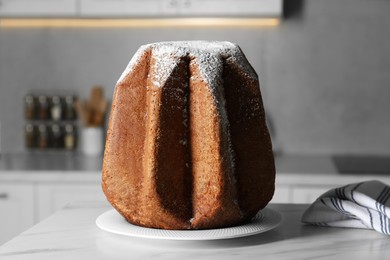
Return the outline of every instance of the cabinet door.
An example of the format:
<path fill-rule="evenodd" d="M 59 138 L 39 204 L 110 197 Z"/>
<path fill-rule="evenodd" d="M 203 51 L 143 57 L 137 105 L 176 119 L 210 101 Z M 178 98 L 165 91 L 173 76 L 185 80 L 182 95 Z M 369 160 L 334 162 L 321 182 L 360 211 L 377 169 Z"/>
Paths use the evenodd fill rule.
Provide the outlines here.
<path fill-rule="evenodd" d="M 196 16 L 258 16 L 260 15 L 269 17 L 272 16 L 280 16 L 282 11 L 282 0 L 239 0 L 241 1 L 235 0 L 174 0 L 179 2 L 180 9 L 179 11 L 181 15 Z"/>
<path fill-rule="evenodd" d="M 59 210 L 68 204 L 75 201 L 104 201 L 106 200 L 105 196 L 102 191 L 100 183 L 96 183 L 92 184 L 43 184 L 39 185 L 37 189 L 38 215 L 38 222 L 49 216 L 55 212 Z"/>
<path fill-rule="evenodd" d="M 4 184 L 0 184 L 0 245 L 32 226 L 34 223 L 34 190 L 32 184 L 6 184 L 2 183 Z"/>
<path fill-rule="evenodd" d="M 80 15 L 83 16 L 113 17 L 117 16 L 126 17 L 133 17 L 156 16 L 163 16 L 167 14 L 175 14 L 177 11 L 177 0 L 81 0 L 80 3 Z"/>
<path fill-rule="evenodd" d="M 77 0 L 0 0 L 0 16 L 19 17 L 26 17 L 63 16 L 75 16 L 77 12 Z"/>
<path fill-rule="evenodd" d="M 289 186 L 285 185 L 276 185 L 274 195 L 271 201 L 271 203 L 291 203 L 291 189 Z"/>
<path fill-rule="evenodd" d="M 330 189 L 335 187 L 327 186 L 316 186 L 312 185 L 314 186 L 295 186 L 293 189 L 292 193 L 293 203 L 312 203 L 321 195 Z"/>

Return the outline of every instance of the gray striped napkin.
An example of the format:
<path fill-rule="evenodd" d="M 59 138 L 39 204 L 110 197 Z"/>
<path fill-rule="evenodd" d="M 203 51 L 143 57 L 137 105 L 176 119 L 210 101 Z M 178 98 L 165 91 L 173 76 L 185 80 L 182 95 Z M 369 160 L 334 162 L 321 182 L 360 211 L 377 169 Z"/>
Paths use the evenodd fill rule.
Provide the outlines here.
<path fill-rule="evenodd" d="M 360 228 L 373 229 L 386 235 L 390 235 L 390 187 L 382 182 L 375 180 L 351 184 L 330 190 L 319 197 L 304 213 L 302 217 L 302 222 L 304 223 L 322 226 L 341 227 Z"/>

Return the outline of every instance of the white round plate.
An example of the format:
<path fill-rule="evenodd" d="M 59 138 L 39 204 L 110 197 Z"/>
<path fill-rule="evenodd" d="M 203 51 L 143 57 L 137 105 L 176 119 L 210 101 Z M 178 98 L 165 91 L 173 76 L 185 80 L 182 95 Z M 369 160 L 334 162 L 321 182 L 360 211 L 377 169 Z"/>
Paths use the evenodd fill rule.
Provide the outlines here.
<path fill-rule="evenodd" d="M 112 209 L 100 215 L 96 220 L 97 227 L 109 232 L 126 236 L 160 239 L 177 240 L 210 240 L 225 239 L 249 236 L 265 232 L 277 227 L 281 221 L 281 216 L 277 211 L 267 208 L 260 210 L 257 214 L 250 222 L 242 225 L 225 228 L 200 230 L 169 230 L 146 228 L 128 223 L 116 210 Z"/>

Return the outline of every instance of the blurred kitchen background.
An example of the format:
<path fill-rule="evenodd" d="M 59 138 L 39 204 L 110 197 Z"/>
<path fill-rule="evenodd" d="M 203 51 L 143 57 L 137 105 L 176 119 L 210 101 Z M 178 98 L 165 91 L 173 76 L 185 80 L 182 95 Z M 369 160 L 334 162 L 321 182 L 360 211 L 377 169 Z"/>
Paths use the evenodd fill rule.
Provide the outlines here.
<path fill-rule="evenodd" d="M 0 28 L 0 99 L 1 153 L 26 153 L 24 137 L 24 96 L 34 90 L 65 90 L 86 99 L 93 85 L 102 85 L 106 98 L 111 98 L 116 80 L 140 45 L 151 42 L 174 40 L 226 40 L 238 43 L 259 75 L 264 101 L 274 134 L 275 148 L 284 153 L 317 154 L 390 154 L 390 86 L 390 3 L 386 0 L 313 0 L 299 1 L 285 0 L 284 5 L 285 12 L 281 16 L 280 23 L 274 26 L 249 26 L 167 27 L 154 26 L 81 28 L 75 27 L 27 27 L 9 28 L 5 26 Z M 93 3 L 104 5 L 105 1 L 88 1 L 93 12 Z M 192 0 L 191 5 L 200 5 L 208 0 Z M 96 7 L 97 18 L 108 16 Z M 35 1 L 16 1 L 25 3 L 26 8 Z M 127 1 L 117 0 L 117 5 Z M 0 8 L 7 6 L 5 0 Z"/>
<path fill-rule="evenodd" d="M 41 118 L 26 119 L 26 97 L 32 94 L 35 104 L 39 104 L 39 96 L 45 96 L 51 109 L 54 96 L 59 96 L 64 112 L 67 96 L 80 101 L 91 100 L 91 91 L 98 89 L 109 104 L 112 97 L 116 81 L 139 46 L 150 42 L 180 40 L 224 40 L 234 42 L 240 46 L 259 75 L 264 104 L 272 134 L 275 153 L 286 159 L 277 159 L 278 179 L 274 202 L 310 202 L 318 194 L 336 184 L 358 180 L 356 176 L 337 175 L 339 169 L 334 160 L 335 156 L 359 156 L 382 159 L 379 164 L 388 166 L 390 150 L 390 1 L 386 0 L 227 0 L 117 0 L 113 1 L 91 0 L 0 0 L 0 201 L 0 207 L 10 207 L 9 220 L 19 211 L 20 197 L 12 202 L 12 190 L 22 189 L 24 194 L 30 192 L 34 202 L 26 202 L 32 220 L 24 220 L 28 226 L 45 217 L 72 199 L 101 198 L 99 182 L 100 155 L 87 156 L 80 150 L 81 132 L 86 126 L 79 118 L 65 118 L 61 111 L 60 128 L 66 134 L 66 123 L 74 126 L 76 142 L 73 149 L 50 149 L 28 148 L 26 142 L 26 124 L 36 124 L 38 134 Z M 273 10 L 257 12 L 250 9 L 262 2 Z M 214 19 L 196 19 L 193 25 L 187 17 L 205 17 Z M 22 175 L 32 169 L 37 177 Z M 53 122 L 48 119 L 42 123 L 52 126 Z M 317 181 L 313 173 L 323 174 Z M 369 170 L 364 172 L 369 179 L 372 175 Z M 226 16 L 234 20 L 217 20 Z M 390 176 L 381 175 L 380 179 L 387 180 Z M 307 178 L 293 174 L 306 173 Z M 97 175 L 91 177 L 83 171 Z M 333 181 L 326 180 L 327 173 Z M 53 135 L 53 129 L 46 129 Z"/>

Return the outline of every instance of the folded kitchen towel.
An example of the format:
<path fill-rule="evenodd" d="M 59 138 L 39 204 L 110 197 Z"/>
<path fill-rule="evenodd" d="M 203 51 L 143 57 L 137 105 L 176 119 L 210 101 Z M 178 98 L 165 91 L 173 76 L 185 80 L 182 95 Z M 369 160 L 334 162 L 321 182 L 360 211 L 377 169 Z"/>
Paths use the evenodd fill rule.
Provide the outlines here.
<path fill-rule="evenodd" d="M 390 186 L 376 180 L 351 184 L 338 188 L 332 189 L 322 195 L 305 211 L 302 217 L 302 222 L 304 223 L 322 226 L 343 227 L 360 228 L 373 229 L 386 235 L 390 235 Z"/>

